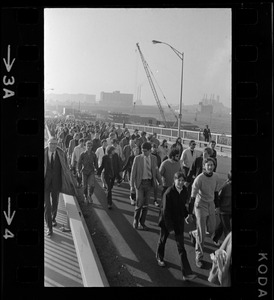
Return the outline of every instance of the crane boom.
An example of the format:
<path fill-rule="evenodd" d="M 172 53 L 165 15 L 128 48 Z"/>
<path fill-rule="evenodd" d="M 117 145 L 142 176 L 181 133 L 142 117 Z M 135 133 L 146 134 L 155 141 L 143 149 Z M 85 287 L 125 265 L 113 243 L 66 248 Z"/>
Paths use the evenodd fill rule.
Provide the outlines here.
<path fill-rule="evenodd" d="M 136 45 L 140 55 L 144 67 L 149 83 L 151 88 L 155 99 L 159 109 L 162 119 L 166 128 L 167 126 L 168 128 L 167 124 L 163 109 L 160 102 L 158 95 L 151 77 L 148 67 L 147 67 L 148 65 L 141 51 L 138 43 L 136 43 Z"/>

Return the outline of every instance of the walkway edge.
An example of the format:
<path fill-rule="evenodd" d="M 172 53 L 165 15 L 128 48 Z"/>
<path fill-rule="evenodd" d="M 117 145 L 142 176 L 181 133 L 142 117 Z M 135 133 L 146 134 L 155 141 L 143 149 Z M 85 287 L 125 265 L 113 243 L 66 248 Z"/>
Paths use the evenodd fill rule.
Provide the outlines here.
<path fill-rule="evenodd" d="M 102 266 L 100 260 L 93 242 L 91 238 L 85 221 L 82 212 L 78 203 L 75 197 L 63 194 L 65 204 L 68 215 L 70 221 L 70 225 L 76 250 L 77 255 L 81 273 L 82 275 L 83 285 L 86 287 L 108 287 L 109 284 Z"/>

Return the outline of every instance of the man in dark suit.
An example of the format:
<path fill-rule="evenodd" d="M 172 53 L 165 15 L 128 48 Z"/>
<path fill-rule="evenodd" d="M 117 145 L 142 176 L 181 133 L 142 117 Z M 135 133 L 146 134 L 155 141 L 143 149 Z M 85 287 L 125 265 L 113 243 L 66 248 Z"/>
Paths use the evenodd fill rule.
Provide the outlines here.
<path fill-rule="evenodd" d="M 135 157 L 133 162 L 130 180 L 130 189 L 132 194 L 136 189 L 136 203 L 134 215 L 133 227 L 137 230 L 139 223 L 142 230 L 148 230 L 148 228 L 145 224 L 146 217 L 148 210 L 148 205 L 151 189 L 156 185 L 158 180 L 159 185 L 159 189 L 162 185 L 162 181 L 157 164 L 157 160 L 155 156 L 151 155 L 151 143 L 145 141 L 142 145 L 142 154 Z"/>
<path fill-rule="evenodd" d="M 59 195 L 61 188 L 62 183 L 61 172 L 61 165 L 59 157 L 56 153 L 57 145 L 57 138 L 52 138 L 48 140 L 47 159 L 47 164 L 45 180 L 45 190 L 44 209 L 45 219 L 48 230 L 47 232 L 47 236 L 51 236 L 53 232 L 52 231 L 52 227 L 57 225 L 56 219 L 58 204 Z M 52 202 L 51 204 L 50 198 L 51 196 Z"/>
<path fill-rule="evenodd" d="M 101 165 L 98 169 L 98 174 L 100 177 L 103 170 L 103 175 L 105 183 L 106 183 L 107 191 L 107 197 L 108 209 L 112 209 L 112 189 L 114 185 L 115 177 L 116 179 L 118 175 L 119 177 L 119 160 L 118 155 L 115 151 L 115 147 L 113 146 L 108 146 L 106 150 L 107 154 L 103 156 Z"/>
<path fill-rule="evenodd" d="M 53 227 L 57 226 L 56 218 L 58 206 L 59 194 L 61 192 L 70 195 L 78 195 L 66 161 L 66 156 L 63 150 L 57 146 L 58 141 L 56 137 L 51 137 L 48 141 L 48 145 L 44 151 L 44 215 L 47 228 L 47 236 L 51 236 L 53 232 L 52 226 Z"/>

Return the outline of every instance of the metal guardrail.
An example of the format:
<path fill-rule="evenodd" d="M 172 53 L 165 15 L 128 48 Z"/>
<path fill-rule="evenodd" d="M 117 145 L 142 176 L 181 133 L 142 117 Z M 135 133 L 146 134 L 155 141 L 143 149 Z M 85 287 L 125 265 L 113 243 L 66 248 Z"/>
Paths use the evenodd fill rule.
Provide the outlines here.
<path fill-rule="evenodd" d="M 156 133 L 159 139 L 165 139 L 169 142 L 174 143 L 178 136 L 178 130 L 176 129 L 156 127 L 142 125 L 130 124 L 126 124 L 126 128 L 127 128 L 131 131 L 137 129 L 140 131 L 144 131 L 149 134 Z M 227 151 L 231 152 L 232 143 L 232 139 L 231 135 L 227 135 L 221 134 L 211 133 L 211 139 L 216 142 L 216 148 L 221 152 Z M 204 141 L 203 132 L 197 131 L 193 131 L 181 130 L 181 138 L 183 143 L 187 143 L 191 140 L 195 140 L 195 141 L 201 148 L 206 142 Z M 122 128 L 123 124 L 121 123 L 114 123 L 116 125 L 120 125 Z"/>

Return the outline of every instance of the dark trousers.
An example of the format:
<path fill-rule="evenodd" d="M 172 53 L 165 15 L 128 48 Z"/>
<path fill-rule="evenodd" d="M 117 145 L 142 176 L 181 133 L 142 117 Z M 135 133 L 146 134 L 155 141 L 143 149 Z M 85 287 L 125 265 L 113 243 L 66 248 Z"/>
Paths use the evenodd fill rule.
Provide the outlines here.
<path fill-rule="evenodd" d="M 140 189 L 136 189 L 136 202 L 134 214 L 134 220 L 136 224 L 140 223 L 143 227 L 145 224 L 146 218 L 148 211 L 148 207 L 150 195 L 152 189 L 152 185 L 151 180 L 142 180 L 141 184 L 139 188 Z"/>
<path fill-rule="evenodd" d="M 165 192 L 168 188 L 168 186 L 163 186 L 161 194 L 161 196 L 162 198 Z"/>
<path fill-rule="evenodd" d="M 56 221 L 56 217 L 57 213 L 59 198 L 59 191 L 54 190 L 50 188 L 44 191 L 44 215 L 47 227 L 50 230 L 48 231 L 52 231 L 52 221 Z"/>
<path fill-rule="evenodd" d="M 183 276 L 186 276 L 192 274 L 192 271 L 188 260 L 186 251 L 184 245 L 184 235 L 183 233 L 177 234 L 175 231 L 175 238 L 178 250 L 179 255 L 180 257 L 181 269 Z M 162 261 L 164 258 L 165 246 L 169 233 L 166 227 L 163 225 L 161 228 L 156 253 L 156 257 L 160 258 Z"/>
<path fill-rule="evenodd" d="M 183 170 L 185 174 L 185 176 L 187 176 L 190 169 L 191 168 L 189 168 L 185 166 L 183 166 Z"/>
<path fill-rule="evenodd" d="M 107 177 L 104 178 L 106 183 L 107 189 L 107 201 L 108 205 L 112 205 L 112 189 L 114 185 L 115 178 Z"/>
<path fill-rule="evenodd" d="M 226 237 L 231 230 L 230 221 L 231 223 L 231 214 L 221 214 L 221 213 L 219 214 L 220 218 L 220 222 L 216 229 L 214 234 L 212 238 L 214 240 L 212 241 L 218 242 L 224 232 L 224 237 Z"/>

